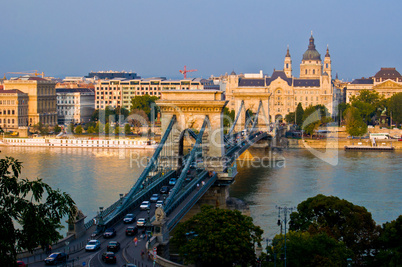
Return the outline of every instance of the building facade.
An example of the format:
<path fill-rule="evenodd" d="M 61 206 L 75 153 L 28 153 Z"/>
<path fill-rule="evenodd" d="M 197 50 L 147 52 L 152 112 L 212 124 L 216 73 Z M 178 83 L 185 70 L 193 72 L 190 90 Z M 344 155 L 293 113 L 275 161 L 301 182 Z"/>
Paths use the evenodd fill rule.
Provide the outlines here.
<path fill-rule="evenodd" d="M 58 124 L 62 125 L 72 123 L 85 123 L 89 122 L 92 115 L 95 109 L 95 93 L 91 90 L 87 88 L 57 88 L 56 91 L 57 98 L 57 102 Z"/>
<path fill-rule="evenodd" d="M 20 127 L 28 126 L 28 105 L 29 99 L 28 94 L 16 89 L 11 90 L 0 90 L 0 124 L 1 128 L 5 131 L 18 129 Z"/>
<path fill-rule="evenodd" d="M 120 78 L 108 80 L 99 80 L 95 85 L 95 109 L 104 109 L 108 106 L 113 108 L 122 107 L 127 109 L 131 109 L 131 99 L 137 96 L 147 95 L 160 97 L 161 93 L 161 90 L 219 90 L 219 86 L 215 85 L 212 80 L 201 79 L 199 78 L 176 80 L 168 80 L 163 77 L 152 77 L 154 78 L 138 79 L 126 79 Z"/>
<path fill-rule="evenodd" d="M 400 73 L 394 68 L 381 68 L 373 77 L 356 79 L 349 83 L 346 88 L 346 103 L 350 103 L 352 96 L 358 96 L 361 90 L 375 91 L 386 98 L 391 98 L 394 94 L 402 92 L 402 77 Z"/>
<path fill-rule="evenodd" d="M 285 56 L 283 70 L 274 70 L 271 76 L 263 75 L 262 71 L 258 74 L 249 74 L 237 75 L 233 71 L 228 77 L 226 87 L 226 99 L 229 100 L 228 109 L 235 109 L 240 105 L 236 102 L 247 99 L 247 92 L 252 98 L 252 94 L 259 94 L 268 101 L 268 106 L 265 114 L 270 114 L 270 121 L 280 120 L 291 112 L 295 112 L 297 106 L 300 102 L 304 109 L 311 105 L 325 105 L 331 115 L 334 111 L 334 100 L 339 97 L 340 90 L 334 87 L 332 80 L 332 63 L 328 47 L 323 62 L 321 56 L 315 47 L 313 36 L 310 36 L 308 48 L 303 55 L 300 67 L 300 78 L 294 77 L 292 73 L 292 62 L 289 47 Z"/>
<path fill-rule="evenodd" d="M 14 78 L 4 81 L 4 90 L 11 90 L 16 89 L 22 92 L 27 94 L 29 98 L 28 105 L 28 125 L 32 126 L 40 122 L 45 125 L 53 126 L 57 124 L 57 116 L 55 82 L 44 79 L 39 77 L 23 76 L 25 77 Z"/>

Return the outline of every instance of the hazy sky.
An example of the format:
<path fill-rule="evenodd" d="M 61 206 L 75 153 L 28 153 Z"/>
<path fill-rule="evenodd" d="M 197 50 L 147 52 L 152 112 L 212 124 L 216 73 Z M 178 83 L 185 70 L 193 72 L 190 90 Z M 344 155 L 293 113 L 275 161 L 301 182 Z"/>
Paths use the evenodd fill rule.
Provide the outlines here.
<path fill-rule="evenodd" d="M 293 75 L 298 76 L 302 55 L 307 48 L 311 30 L 315 39 L 316 46 L 323 60 L 328 43 L 333 65 L 333 74 L 338 73 L 340 78 L 346 80 L 374 75 L 382 67 L 395 67 L 402 73 L 402 36 L 401 32 L 402 20 L 401 12 L 402 0 L 375 1 L 371 0 L 316 0 L 252 0 L 246 1 L 228 0 L 185 0 L 181 1 L 143 0 L 64 0 L 13 0 L 2 2 L 0 20 L 0 73 L 34 70 L 44 71 L 47 76 L 63 77 L 70 75 L 85 76 L 88 72 L 101 70 L 136 71 L 141 77 L 164 76 L 171 78 L 182 77 L 179 71 L 185 65 L 189 68 L 196 68 L 198 72 L 190 73 L 188 77 L 202 77 L 217 76 L 234 70 L 238 73 L 257 72 L 261 69 L 270 76 L 274 68 L 281 69 L 288 44 L 293 64 Z"/>

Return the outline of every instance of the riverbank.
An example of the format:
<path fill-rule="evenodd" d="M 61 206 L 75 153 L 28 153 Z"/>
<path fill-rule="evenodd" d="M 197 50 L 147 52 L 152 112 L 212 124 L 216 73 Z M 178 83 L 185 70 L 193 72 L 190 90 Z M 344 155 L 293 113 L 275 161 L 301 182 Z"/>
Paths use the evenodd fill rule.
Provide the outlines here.
<path fill-rule="evenodd" d="M 310 148 L 317 149 L 343 149 L 347 146 L 371 146 L 371 139 L 362 139 L 332 138 L 327 139 L 287 139 L 288 148 L 299 149 L 306 149 Z M 377 140 L 377 146 L 392 146 L 396 150 L 402 150 L 402 141 L 398 141 L 397 139 L 388 139 L 384 140 Z"/>

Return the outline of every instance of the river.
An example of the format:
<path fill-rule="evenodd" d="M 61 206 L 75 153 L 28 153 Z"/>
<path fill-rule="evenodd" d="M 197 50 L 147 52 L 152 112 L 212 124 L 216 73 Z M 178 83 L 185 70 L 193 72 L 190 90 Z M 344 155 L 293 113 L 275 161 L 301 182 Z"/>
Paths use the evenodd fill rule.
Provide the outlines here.
<path fill-rule="evenodd" d="M 278 161 L 249 162 L 243 161 L 238 161 L 238 174 L 235 181 L 230 187 L 230 196 L 245 200 L 250 206 L 250 212 L 255 224 L 261 226 L 264 231 L 264 237 L 271 238 L 280 231 L 276 224 L 278 217 L 276 206 L 285 207 L 294 207 L 303 200 L 318 194 L 333 195 L 347 200 L 355 204 L 366 207 L 378 224 L 393 220 L 402 214 L 402 172 L 400 168 L 402 161 L 402 152 L 361 152 L 339 151 L 330 156 L 338 160 L 328 163 L 313 155 L 308 150 L 287 150 L 274 154 Z M 72 196 L 78 206 L 89 219 L 95 216 L 100 206 L 107 207 L 118 199 L 120 193 L 125 194 L 135 182 L 143 169 L 146 162 L 146 157 L 152 155 L 152 151 L 136 150 L 69 148 L 2 147 L 0 157 L 11 156 L 16 158 L 23 162 L 22 176 L 31 179 L 39 177 L 54 188 L 59 188 Z"/>

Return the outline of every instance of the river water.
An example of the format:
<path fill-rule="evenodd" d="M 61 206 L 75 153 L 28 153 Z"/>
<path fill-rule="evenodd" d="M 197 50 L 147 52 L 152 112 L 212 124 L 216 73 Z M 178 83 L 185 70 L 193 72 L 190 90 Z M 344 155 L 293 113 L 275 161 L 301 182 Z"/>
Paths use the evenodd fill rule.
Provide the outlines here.
<path fill-rule="evenodd" d="M 303 200 L 318 194 L 333 195 L 365 207 L 371 212 L 375 221 L 379 224 L 396 219 L 402 212 L 402 173 L 401 169 L 402 157 L 402 152 L 361 152 L 339 151 L 331 156 L 338 159 L 328 163 L 313 155 L 308 150 L 286 150 L 275 154 L 276 161 L 238 161 L 238 174 L 235 181 L 230 188 L 230 196 L 245 200 L 250 206 L 250 212 L 255 224 L 261 226 L 264 231 L 264 237 L 271 238 L 280 231 L 276 224 L 278 217 L 276 206 L 283 207 L 294 207 Z M 11 156 L 16 158 L 23 162 L 22 176 L 31 179 L 39 177 L 54 188 L 59 188 L 72 196 L 78 206 L 89 219 L 95 216 L 100 206 L 107 207 L 117 200 L 120 193 L 125 194 L 137 180 L 146 163 L 146 158 L 152 155 L 153 151 L 136 150 L 69 148 L 2 147 L 0 157 Z"/>

